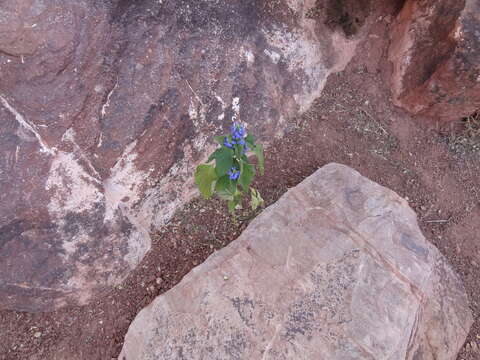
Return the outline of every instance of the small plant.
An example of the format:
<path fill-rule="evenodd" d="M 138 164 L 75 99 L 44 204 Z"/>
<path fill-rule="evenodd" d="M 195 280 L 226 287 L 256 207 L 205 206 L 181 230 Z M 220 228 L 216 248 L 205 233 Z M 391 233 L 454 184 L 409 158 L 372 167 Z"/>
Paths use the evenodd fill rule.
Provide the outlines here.
<path fill-rule="evenodd" d="M 255 144 L 255 139 L 251 134 L 247 134 L 245 126 L 235 121 L 231 127 L 231 133 L 227 135 L 217 136 L 213 139 L 220 145 L 209 157 L 206 164 L 202 164 L 197 167 L 195 174 L 195 181 L 202 195 L 205 199 L 209 199 L 215 194 L 220 198 L 227 201 L 229 210 L 233 215 L 236 209 L 241 207 L 243 196 L 250 193 L 250 204 L 253 211 L 265 202 L 258 191 L 250 186 L 256 174 L 256 166 L 249 161 L 248 154 L 253 153 L 257 159 L 257 165 L 261 175 L 264 173 L 264 159 L 263 146 L 260 144 Z M 215 165 L 209 163 L 215 160 Z"/>

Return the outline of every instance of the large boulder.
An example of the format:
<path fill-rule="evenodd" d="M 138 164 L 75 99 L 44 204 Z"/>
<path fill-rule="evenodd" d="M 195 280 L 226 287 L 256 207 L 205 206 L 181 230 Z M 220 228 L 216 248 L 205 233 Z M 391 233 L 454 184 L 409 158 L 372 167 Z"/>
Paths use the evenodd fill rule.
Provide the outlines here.
<path fill-rule="evenodd" d="M 137 315 L 127 333 L 120 360 L 227 359 L 291 359 L 454 360 L 466 337 L 473 321 L 463 286 L 444 258 L 435 247 L 426 240 L 419 229 L 415 214 L 406 201 L 393 192 L 367 179 L 354 170 L 340 164 L 329 164 L 320 169 L 259 215 L 233 243 L 212 255 L 207 261 L 193 270 L 176 286 L 157 298 Z"/>
<path fill-rule="evenodd" d="M 396 104 L 415 114 L 432 119 L 441 125 L 449 122 L 456 121 L 477 111 L 480 107 L 480 2 L 476 0 L 407 0 L 404 6 L 393 25 L 389 53 L 389 59 L 393 64 L 392 90 Z"/>
<path fill-rule="evenodd" d="M 33 311 L 51 310 L 67 304 L 84 304 L 105 287 L 119 283 L 141 260 L 150 247 L 149 230 L 167 220 L 180 205 L 192 197 L 192 171 L 211 149 L 211 140 L 234 117 L 247 122 L 254 133 L 265 142 L 282 134 L 298 113 L 306 109 L 320 93 L 330 73 L 342 70 L 352 57 L 357 43 L 365 32 L 349 38 L 320 19 L 305 16 L 316 0 L 284 0 L 273 2 L 248 0 L 78 1 L 42 0 L 3 0 L 0 5 L 0 192 L 0 308 Z"/>

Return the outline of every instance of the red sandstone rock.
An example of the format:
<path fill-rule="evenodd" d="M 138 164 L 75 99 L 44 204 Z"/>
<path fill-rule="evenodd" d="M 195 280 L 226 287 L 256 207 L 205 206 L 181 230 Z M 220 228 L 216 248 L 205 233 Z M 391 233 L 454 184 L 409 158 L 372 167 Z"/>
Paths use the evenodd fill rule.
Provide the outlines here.
<path fill-rule="evenodd" d="M 338 164 L 328 164 L 294 187 L 249 224 L 241 236 L 225 248 L 213 254 L 202 264 L 187 274 L 179 284 L 157 298 L 137 315 L 128 330 L 119 360 L 174 359 L 229 359 L 310 360 L 314 359 L 425 360 L 454 360 L 465 340 L 473 321 L 464 287 L 441 253 L 421 234 L 415 214 L 406 201 L 393 192 L 367 179 L 352 169 Z"/>
<path fill-rule="evenodd" d="M 415 114 L 428 117 L 440 123 L 445 123 L 457 120 L 474 112 L 480 107 L 480 3 L 476 0 L 407 0 L 404 6 L 393 25 L 389 58 L 393 65 L 392 90 L 396 104 Z"/>
<path fill-rule="evenodd" d="M 192 171 L 208 152 L 213 135 L 219 134 L 234 114 L 248 123 L 255 134 L 265 140 L 281 135 L 298 113 L 306 109 L 320 93 L 329 74 L 342 69 L 352 56 L 359 37 L 349 39 L 322 22 L 304 16 L 315 0 L 266 2 L 238 0 L 218 1 L 103 1 L 5 0 L 0 5 L 0 308 L 34 311 L 52 310 L 68 303 L 83 304 L 104 287 L 119 283 L 141 260 L 150 247 L 149 231 L 167 220 L 179 205 L 192 197 Z"/>

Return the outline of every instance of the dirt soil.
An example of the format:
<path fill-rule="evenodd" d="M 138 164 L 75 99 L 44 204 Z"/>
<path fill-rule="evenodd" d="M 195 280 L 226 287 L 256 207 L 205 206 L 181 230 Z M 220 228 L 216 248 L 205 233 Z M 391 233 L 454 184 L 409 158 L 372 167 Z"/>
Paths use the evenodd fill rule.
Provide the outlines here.
<path fill-rule="evenodd" d="M 478 152 L 464 148 L 459 152 L 452 144 L 453 134 L 440 134 L 434 125 L 422 125 L 391 104 L 388 86 L 384 79 L 389 69 L 379 65 L 384 58 L 385 42 L 388 21 L 380 19 L 352 62 L 344 72 L 331 76 L 322 95 L 307 113 L 297 119 L 284 138 L 276 140 L 266 151 L 266 175 L 255 182 L 269 205 L 276 201 L 287 189 L 296 185 L 320 167 L 330 162 L 346 164 L 371 179 L 395 191 L 409 201 L 412 208 L 417 212 L 420 225 L 426 237 L 439 248 L 462 279 L 468 293 L 475 321 L 466 343 L 457 360 L 480 360 L 480 157 Z M 247 225 L 252 214 L 245 214 L 247 218 L 234 224 L 226 212 L 226 205 L 217 200 L 208 202 L 196 199 L 177 212 L 171 222 L 153 236 L 153 246 L 141 265 L 123 283 L 89 306 L 68 308 L 50 313 L 25 313 L 9 311 L 0 312 L 0 360 L 25 359 L 35 360 L 64 359 L 110 360 L 117 357 L 129 325 L 139 311 L 155 298 L 179 282 L 184 275 L 214 252 L 235 239 Z"/>

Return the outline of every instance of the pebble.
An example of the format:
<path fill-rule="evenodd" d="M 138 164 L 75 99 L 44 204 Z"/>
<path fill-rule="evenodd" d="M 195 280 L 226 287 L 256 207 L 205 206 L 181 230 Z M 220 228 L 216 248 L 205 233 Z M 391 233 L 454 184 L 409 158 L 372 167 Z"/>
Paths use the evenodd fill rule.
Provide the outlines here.
<path fill-rule="evenodd" d="M 476 342 L 472 341 L 469 344 L 472 351 L 476 353 L 478 353 L 480 349 L 479 348 Z"/>
<path fill-rule="evenodd" d="M 40 338 L 42 335 L 42 333 L 40 332 L 35 332 L 34 335 L 35 338 Z"/>

